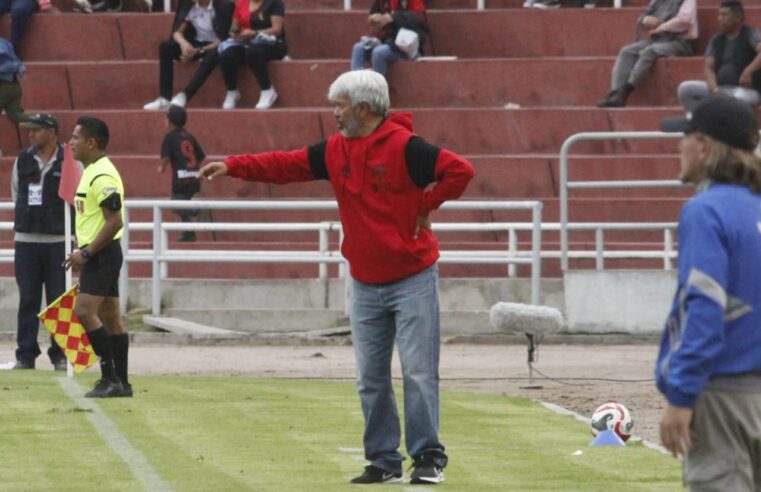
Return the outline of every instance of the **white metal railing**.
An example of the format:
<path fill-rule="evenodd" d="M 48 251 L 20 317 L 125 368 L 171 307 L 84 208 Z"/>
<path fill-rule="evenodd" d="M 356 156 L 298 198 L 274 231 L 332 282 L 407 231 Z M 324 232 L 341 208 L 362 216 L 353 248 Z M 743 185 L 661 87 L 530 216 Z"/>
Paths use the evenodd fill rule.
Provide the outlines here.
<path fill-rule="evenodd" d="M 127 261 L 152 261 L 152 313 L 160 314 L 161 288 L 161 274 L 163 265 L 169 262 L 196 262 L 209 261 L 313 263 L 322 264 L 345 262 L 339 252 L 326 251 L 308 252 L 245 252 L 197 250 L 172 250 L 168 248 L 164 231 L 171 230 L 189 229 L 187 223 L 163 223 L 161 210 L 172 209 L 282 210 L 337 210 L 337 203 L 333 201 L 216 201 L 126 200 L 125 221 L 127 225 L 122 239 L 123 245 L 129 245 L 129 229 L 136 230 L 129 222 L 129 210 L 134 209 L 152 209 L 153 248 L 150 254 L 133 256 L 129 249 L 125 247 Z M 541 221 L 542 203 L 538 201 L 455 201 L 443 204 L 442 208 L 457 210 L 530 210 L 532 214 L 532 252 L 530 258 L 517 255 L 511 255 L 509 251 L 486 255 L 460 255 L 442 251 L 440 263 L 489 264 L 531 264 L 531 302 L 538 304 L 540 300 L 541 258 Z M 252 225 L 238 224 L 205 223 L 192 225 L 194 230 L 240 230 Z M 462 225 L 463 230 L 495 230 L 493 223 Z M 317 228 L 322 235 L 339 227 L 330 222 L 321 222 Z M 259 224 L 249 229 L 266 228 L 275 224 Z M 320 238 L 320 245 L 327 247 L 327 238 Z M 122 283 L 127 281 L 128 273 L 124 271 Z M 458 226 L 451 223 L 447 226 L 454 229 Z M 507 230 L 507 225 L 497 226 Z M 441 224 L 437 224 L 435 229 L 440 228 Z"/>
<path fill-rule="evenodd" d="M 568 181 L 568 157 L 572 146 L 579 141 L 626 139 L 672 139 L 681 138 L 682 133 L 667 133 L 656 131 L 651 132 L 586 132 L 575 134 L 566 139 L 561 147 L 559 159 L 560 185 L 560 219 L 561 269 L 565 272 L 568 268 L 568 260 L 569 256 L 568 245 L 568 193 L 569 189 L 664 187 L 680 187 L 684 186 L 679 180 L 654 180 L 578 181 Z M 664 242 L 669 245 L 667 249 L 673 249 L 673 236 L 671 231 L 676 227 L 672 224 L 662 226 L 665 235 Z M 599 268 L 601 260 L 598 260 Z M 667 267 L 670 268 L 670 260 Z M 666 268 L 666 259 L 664 264 Z"/>

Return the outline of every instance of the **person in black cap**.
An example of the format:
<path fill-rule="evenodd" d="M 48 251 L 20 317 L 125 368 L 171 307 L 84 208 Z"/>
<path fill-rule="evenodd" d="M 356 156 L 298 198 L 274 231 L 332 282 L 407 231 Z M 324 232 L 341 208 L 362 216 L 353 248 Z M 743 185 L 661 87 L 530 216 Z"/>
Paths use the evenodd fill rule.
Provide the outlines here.
<path fill-rule="evenodd" d="M 679 220 L 679 254 L 678 287 L 664 331 L 656 369 L 657 386 L 668 401 L 660 423 L 662 444 L 675 455 L 684 455 L 684 482 L 693 491 L 761 491 L 761 320 L 761 160 L 755 150 L 759 142 L 759 131 L 754 110 L 745 103 L 725 96 L 710 98 L 696 108 L 689 119 L 667 119 L 662 124 L 663 131 L 681 131 L 685 134 L 680 144 L 682 181 L 697 186 L 699 193 L 685 204 Z"/>
<path fill-rule="evenodd" d="M 52 115 L 44 113 L 29 114 L 27 120 L 20 125 L 29 130 L 30 147 L 19 154 L 14 164 L 12 174 L 12 196 L 15 203 L 15 249 L 14 262 L 16 279 L 19 290 L 19 304 L 17 320 L 17 344 L 15 369 L 34 369 L 36 358 L 41 352 L 37 339 L 40 322 L 36 316 L 41 307 L 43 286 L 48 305 L 65 292 L 65 272 L 62 266 L 65 255 L 64 201 L 58 195 L 63 157 L 63 147 L 58 142 L 58 122 Z M 66 370 L 66 361 L 63 352 L 51 337 L 51 344 L 48 355 L 56 370 Z"/>
<path fill-rule="evenodd" d="M 172 166 L 172 179 L 171 200 L 190 200 L 200 191 L 199 168 L 206 156 L 195 137 L 184 128 L 187 121 L 187 113 L 183 107 L 172 105 L 167 113 L 167 125 L 169 129 L 162 143 L 161 156 L 162 161 L 158 168 L 158 173 L 163 173 L 167 167 Z M 194 209 L 176 209 L 175 213 L 180 216 L 182 222 L 190 222 L 197 218 L 200 210 Z M 178 241 L 185 242 L 192 242 L 197 239 L 194 231 L 184 231 Z"/>

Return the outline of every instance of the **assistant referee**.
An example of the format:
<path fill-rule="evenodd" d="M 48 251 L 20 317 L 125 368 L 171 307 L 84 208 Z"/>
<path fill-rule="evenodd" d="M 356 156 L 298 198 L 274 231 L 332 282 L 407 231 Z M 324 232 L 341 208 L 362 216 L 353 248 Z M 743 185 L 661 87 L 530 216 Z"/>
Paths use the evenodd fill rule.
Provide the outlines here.
<path fill-rule="evenodd" d="M 99 357 L 102 377 L 85 397 L 131 397 L 133 393 L 127 377 L 129 338 L 120 316 L 118 282 L 123 256 L 119 240 L 123 230 L 123 209 L 124 187 L 120 176 L 115 166 L 105 154 L 109 138 L 109 129 L 102 120 L 91 117 L 80 117 L 69 142 L 75 158 L 83 163 L 84 169 L 76 193 L 75 203 L 76 213 L 76 233 L 78 248 L 65 260 L 65 266 L 79 273 L 80 286 L 76 304 L 76 314 L 87 332 L 95 352 Z"/>

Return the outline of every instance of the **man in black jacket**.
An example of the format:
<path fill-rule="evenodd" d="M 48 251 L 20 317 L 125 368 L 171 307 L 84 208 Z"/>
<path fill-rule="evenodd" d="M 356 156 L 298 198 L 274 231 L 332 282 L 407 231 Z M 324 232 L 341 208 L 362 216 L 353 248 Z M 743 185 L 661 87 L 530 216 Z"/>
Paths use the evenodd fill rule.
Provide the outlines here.
<path fill-rule="evenodd" d="M 63 147 L 57 142 L 58 122 L 51 114 L 40 113 L 28 115 L 28 120 L 20 125 L 28 129 L 31 146 L 19 154 L 14 165 L 12 175 L 12 194 L 15 204 L 15 246 L 14 265 L 19 294 L 16 361 L 14 369 L 35 369 L 35 358 L 41 353 L 37 338 L 40 323 L 36 314 L 40 311 L 43 285 L 48 305 L 65 291 L 65 272 L 62 264 L 65 258 L 64 202 L 58 195 L 63 157 Z M 52 338 L 48 356 L 56 370 L 66 370 L 66 359 L 61 349 Z"/>
<path fill-rule="evenodd" d="M 740 0 L 725 0 L 720 4 L 718 16 L 720 32 L 712 38 L 706 50 L 705 59 L 705 81 L 693 80 L 681 82 L 678 91 L 678 99 L 689 114 L 699 103 L 713 94 L 725 94 L 755 106 L 761 104 L 761 32 L 745 24 L 744 8 Z"/>
<path fill-rule="evenodd" d="M 170 104 L 184 107 L 195 94 L 219 63 L 219 55 L 217 49 L 220 42 L 228 37 L 235 4 L 228 0 L 181 0 L 175 15 L 171 38 L 161 43 L 159 47 L 160 72 L 159 79 L 159 98 L 145 105 L 144 110 L 166 110 Z M 188 63 L 200 60 L 200 65 L 184 89 L 171 98 L 173 86 L 173 60 Z"/>

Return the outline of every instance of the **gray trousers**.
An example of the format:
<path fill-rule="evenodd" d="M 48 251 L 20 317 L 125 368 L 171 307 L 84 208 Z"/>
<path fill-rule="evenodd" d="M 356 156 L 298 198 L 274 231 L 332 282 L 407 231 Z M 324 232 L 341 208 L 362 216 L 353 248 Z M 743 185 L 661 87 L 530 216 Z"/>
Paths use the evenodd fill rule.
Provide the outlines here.
<path fill-rule="evenodd" d="M 684 108 L 687 113 L 691 113 L 698 104 L 705 99 L 711 96 L 711 92 L 707 83 L 703 81 L 695 80 L 681 82 L 678 89 L 678 98 L 680 103 Z M 751 88 L 736 86 L 720 86 L 719 91 L 723 94 L 745 102 L 752 106 L 758 106 L 761 102 L 761 94 L 757 91 Z"/>
<path fill-rule="evenodd" d="M 691 492 L 761 492 L 761 385 L 761 374 L 724 379 L 720 386 L 711 382 L 697 400 L 691 425 L 692 447 L 684 461 L 684 482 Z M 728 382 L 737 387 L 728 387 L 724 382 Z"/>
<path fill-rule="evenodd" d="M 636 88 L 641 86 L 647 78 L 655 62 L 658 57 L 667 57 L 686 56 L 691 54 L 692 50 L 688 42 L 681 38 L 664 40 L 649 41 L 640 41 L 624 46 L 620 51 L 612 71 L 611 89 L 615 90 L 624 86 L 627 82 Z"/>

